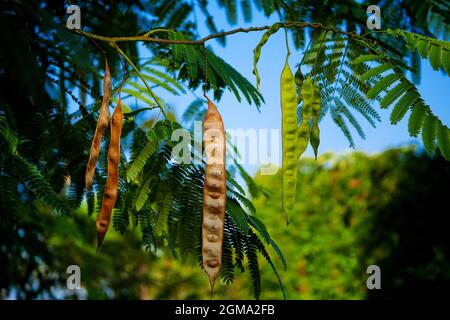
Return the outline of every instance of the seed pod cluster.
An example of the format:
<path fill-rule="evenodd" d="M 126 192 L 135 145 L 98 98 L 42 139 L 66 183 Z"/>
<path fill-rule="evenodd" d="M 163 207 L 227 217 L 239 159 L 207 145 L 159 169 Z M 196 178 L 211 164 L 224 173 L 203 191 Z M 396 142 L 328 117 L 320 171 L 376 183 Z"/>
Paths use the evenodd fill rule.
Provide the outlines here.
<path fill-rule="evenodd" d="M 209 278 L 211 289 L 213 292 L 215 282 L 222 263 L 222 249 L 226 196 L 226 170 L 225 166 L 226 150 L 226 142 L 223 121 L 217 109 L 212 102 L 208 99 L 208 108 L 204 120 L 204 135 L 203 137 L 206 157 L 205 178 L 203 194 L 202 223 L 202 256 L 203 266 L 207 273 Z"/>
<path fill-rule="evenodd" d="M 111 135 L 108 153 L 108 174 L 102 200 L 102 206 L 96 222 L 96 226 L 98 234 L 98 248 L 100 248 L 106 233 L 108 229 L 112 212 L 113 209 L 118 196 L 119 169 L 120 153 L 120 140 L 123 123 L 123 112 L 120 99 L 120 97 L 111 119 Z"/>
<path fill-rule="evenodd" d="M 100 149 L 101 140 L 105 129 L 108 127 L 109 117 L 109 102 L 111 97 L 112 91 L 112 81 L 108 63 L 106 62 L 104 79 L 103 82 L 103 97 L 96 128 L 94 136 L 92 142 L 90 150 L 89 158 L 85 175 L 85 184 L 86 190 L 89 190 L 92 185 L 95 172 L 96 164 L 98 160 Z"/>
<path fill-rule="evenodd" d="M 283 185 L 282 190 L 282 203 L 283 209 L 286 215 L 294 206 L 296 191 L 297 169 L 297 101 L 295 80 L 288 63 L 288 57 L 286 57 L 286 61 L 281 74 L 281 81 L 280 85 L 281 93 L 282 125 L 282 153 L 283 157 L 282 164 L 282 181 Z"/>
<path fill-rule="evenodd" d="M 309 75 L 304 82 L 302 86 L 301 97 L 303 102 L 302 111 L 302 120 L 298 129 L 297 134 L 298 138 L 297 145 L 297 159 L 303 154 L 306 149 L 308 145 L 310 130 L 310 122 L 312 111 L 312 106 L 314 99 L 314 86 L 312 81 Z"/>

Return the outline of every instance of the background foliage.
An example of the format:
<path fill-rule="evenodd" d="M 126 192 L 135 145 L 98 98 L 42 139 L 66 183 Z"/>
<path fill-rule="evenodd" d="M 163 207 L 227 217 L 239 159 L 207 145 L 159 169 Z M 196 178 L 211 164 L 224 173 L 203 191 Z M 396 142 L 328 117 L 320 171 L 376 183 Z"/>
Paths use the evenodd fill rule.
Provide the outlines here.
<path fill-rule="evenodd" d="M 280 271 L 288 299 L 336 299 L 440 297 L 450 285 L 450 246 L 446 230 L 449 220 L 444 199 L 448 191 L 449 165 L 442 157 L 431 158 L 422 152 L 411 148 L 388 150 L 381 154 L 370 156 L 359 152 L 338 157 L 325 153 L 316 162 L 310 157 L 299 162 L 298 201 L 288 229 L 279 225 L 281 216 L 280 197 L 281 175 L 256 177 L 256 181 L 272 190 L 267 198 L 261 195 L 255 202 L 259 217 L 265 221 L 273 237 L 282 244 L 288 266 L 286 271 Z M 118 299 L 141 298 L 164 299 L 208 299 L 209 293 L 206 278 L 193 260 L 174 260 L 168 250 L 149 253 L 144 251 L 136 229 L 128 230 L 123 237 L 113 230 L 103 254 L 97 255 L 92 244 L 96 237 L 95 230 L 89 227 L 93 222 L 93 217 L 87 217 L 85 208 L 75 214 L 73 218 L 57 217 L 42 208 L 38 213 L 20 216 L 20 226 L 12 236 L 1 233 L 0 280 L 3 298 L 9 295 L 25 298 L 48 297 L 114 298 Z M 215 298 L 246 299 L 253 293 L 247 277 L 238 277 L 231 286 L 217 285 Z M 262 269 L 262 299 L 282 299 L 277 281 L 269 266 L 265 265 Z M 64 269 L 71 264 L 77 264 L 81 266 L 83 291 L 75 296 L 64 289 L 67 276 Z M 382 290 L 367 291 L 366 286 L 366 267 L 371 264 L 379 265 L 382 272 Z"/>

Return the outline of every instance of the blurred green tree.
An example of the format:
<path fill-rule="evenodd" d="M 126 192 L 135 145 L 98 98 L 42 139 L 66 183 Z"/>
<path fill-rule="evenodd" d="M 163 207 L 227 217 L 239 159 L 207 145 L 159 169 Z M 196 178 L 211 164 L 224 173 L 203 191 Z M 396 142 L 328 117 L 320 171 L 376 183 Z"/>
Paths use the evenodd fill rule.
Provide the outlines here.
<path fill-rule="evenodd" d="M 281 190 L 281 176 L 256 176 L 256 182 L 272 191 L 269 198 L 261 197 L 254 201 L 259 215 L 267 224 L 268 229 L 277 241 L 282 243 L 288 266 L 287 272 L 282 273 L 288 299 L 356 299 L 367 298 L 442 297 L 450 284 L 450 240 L 447 229 L 450 219 L 444 198 L 449 194 L 450 165 L 441 157 L 432 158 L 412 148 L 391 149 L 373 156 L 357 152 L 340 157 L 324 154 L 315 163 L 313 159 L 304 159 L 299 162 L 298 198 L 289 228 L 280 228 L 278 222 L 281 216 L 280 193 L 273 190 Z M 366 268 L 373 263 L 381 268 L 381 290 L 368 290 L 366 286 Z M 273 287 L 273 280 L 263 271 L 263 284 L 265 288 Z M 274 298 L 277 294 L 266 289 L 262 298 Z"/>

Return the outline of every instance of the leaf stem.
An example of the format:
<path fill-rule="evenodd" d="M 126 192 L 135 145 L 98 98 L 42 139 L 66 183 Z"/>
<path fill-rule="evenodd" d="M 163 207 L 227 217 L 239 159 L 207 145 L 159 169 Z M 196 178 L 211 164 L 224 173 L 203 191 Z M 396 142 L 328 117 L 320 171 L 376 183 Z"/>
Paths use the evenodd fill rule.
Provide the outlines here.
<path fill-rule="evenodd" d="M 131 60 L 120 48 L 115 42 L 112 42 L 112 44 L 116 49 L 125 59 L 132 67 L 136 72 L 137 74 L 141 79 L 149 92 L 151 96 L 154 100 L 158 107 L 161 111 L 165 118 L 167 118 L 167 114 L 166 114 L 160 101 L 158 98 L 151 89 L 147 82 L 139 70 L 134 64 Z"/>

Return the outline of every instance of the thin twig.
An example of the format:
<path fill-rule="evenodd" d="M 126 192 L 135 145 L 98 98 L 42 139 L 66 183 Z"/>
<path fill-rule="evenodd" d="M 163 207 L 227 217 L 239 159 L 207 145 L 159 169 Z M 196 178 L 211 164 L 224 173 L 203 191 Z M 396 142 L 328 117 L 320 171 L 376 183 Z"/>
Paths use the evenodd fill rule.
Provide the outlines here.
<path fill-rule="evenodd" d="M 161 103 L 158 98 L 153 92 L 145 79 L 142 75 L 139 70 L 124 52 L 119 48 L 117 44 L 113 43 L 115 44 L 113 44 L 117 51 L 123 56 L 136 72 L 137 74 L 141 79 L 152 97 L 155 101 L 165 118 L 167 118 L 167 116 L 165 112 Z"/>
<path fill-rule="evenodd" d="M 127 78 L 128 78 L 126 70 L 126 68 L 125 64 L 123 60 L 120 60 L 122 68 L 123 74 L 122 81 L 119 87 L 118 92 L 118 97 L 120 101 L 120 99 L 121 93 L 123 85 L 124 85 Z"/>
<path fill-rule="evenodd" d="M 205 74 L 203 90 L 203 94 L 206 99 L 208 99 L 206 95 L 207 88 L 208 74 L 208 52 L 205 46 L 203 45 L 204 52 L 205 56 Z"/>

